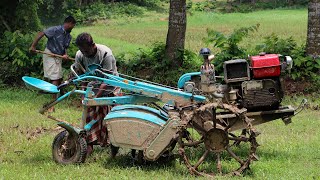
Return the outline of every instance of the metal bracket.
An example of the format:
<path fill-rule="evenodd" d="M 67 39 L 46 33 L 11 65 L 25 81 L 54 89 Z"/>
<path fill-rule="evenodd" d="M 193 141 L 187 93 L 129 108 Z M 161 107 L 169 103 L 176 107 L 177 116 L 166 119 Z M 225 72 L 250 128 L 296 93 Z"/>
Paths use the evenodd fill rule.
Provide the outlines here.
<path fill-rule="evenodd" d="M 295 109 L 295 113 L 294 116 L 301 112 L 305 107 L 308 101 L 306 101 L 308 100 L 304 98 L 301 102 L 298 108 Z"/>

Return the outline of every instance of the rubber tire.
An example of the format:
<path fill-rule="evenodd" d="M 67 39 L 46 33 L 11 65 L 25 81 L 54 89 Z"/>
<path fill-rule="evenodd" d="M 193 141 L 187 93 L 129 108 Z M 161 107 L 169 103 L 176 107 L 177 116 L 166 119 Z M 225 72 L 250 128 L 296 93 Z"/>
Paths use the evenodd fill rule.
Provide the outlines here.
<path fill-rule="evenodd" d="M 84 163 L 86 159 L 87 153 L 87 144 L 85 138 L 80 137 L 76 139 L 72 136 L 69 136 L 69 133 L 65 130 L 61 132 L 54 138 L 54 140 L 52 144 L 52 154 L 53 158 L 56 163 L 66 165 L 71 164 L 75 164 Z M 71 149 L 73 153 L 72 153 L 71 157 L 66 158 L 60 155 L 59 156 L 59 152 L 63 143 L 65 142 L 65 139 L 68 135 L 68 138 L 72 138 L 71 141 L 75 143 L 75 147 Z"/>

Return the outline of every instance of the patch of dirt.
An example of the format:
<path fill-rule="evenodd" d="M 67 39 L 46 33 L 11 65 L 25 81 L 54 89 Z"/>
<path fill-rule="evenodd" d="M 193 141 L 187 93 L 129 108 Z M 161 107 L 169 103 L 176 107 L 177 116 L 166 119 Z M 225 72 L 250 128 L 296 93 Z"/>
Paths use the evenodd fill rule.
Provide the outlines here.
<path fill-rule="evenodd" d="M 284 89 L 285 95 L 289 95 L 300 94 L 308 95 L 309 94 L 312 87 L 313 86 L 311 82 L 305 81 L 295 81 L 289 78 L 285 78 L 283 82 L 284 86 Z"/>
<path fill-rule="evenodd" d="M 15 125 L 17 126 L 11 127 L 12 128 L 19 130 L 21 134 L 25 135 L 25 136 L 27 139 L 28 140 L 36 139 L 37 138 L 43 134 L 47 132 L 57 132 L 61 131 L 62 128 L 60 127 L 51 128 L 41 127 L 37 127 L 32 129 L 32 128 L 21 129 L 20 130 L 19 125 Z"/>

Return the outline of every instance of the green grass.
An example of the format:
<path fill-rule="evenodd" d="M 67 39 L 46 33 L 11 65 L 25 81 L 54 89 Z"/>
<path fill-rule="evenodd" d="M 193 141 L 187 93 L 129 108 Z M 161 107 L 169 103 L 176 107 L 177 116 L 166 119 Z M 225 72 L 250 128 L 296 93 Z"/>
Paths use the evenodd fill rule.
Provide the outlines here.
<path fill-rule="evenodd" d="M 195 179 L 178 160 L 168 164 L 154 164 L 150 166 L 145 166 L 139 167 L 132 164 L 128 155 L 128 150 L 121 150 L 121 155 L 114 160 L 109 157 L 109 150 L 97 147 L 93 155 L 88 158 L 85 164 L 81 165 L 74 165 L 62 166 L 54 163 L 51 157 L 51 144 L 54 137 L 59 131 L 55 130 L 56 123 L 39 114 L 38 111 L 42 104 L 52 99 L 49 95 L 37 95 L 37 93 L 24 89 L 0 90 L 0 179 L 86 179 L 90 178 L 99 179 Z M 320 162 L 320 130 L 319 111 L 305 110 L 293 118 L 293 123 L 286 126 L 280 121 L 275 121 L 258 126 L 257 129 L 262 133 L 257 139 L 261 146 L 258 149 L 258 154 L 260 161 L 254 162 L 251 166 L 252 171 L 243 178 L 248 179 L 320 179 L 320 174 L 319 170 Z M 70 99 L 56 106 L 55 116 L 73 123 L 77 124 L 81 115 L 81 110 L 71 105 L 76 99 Z M 285 103 L 289 103 L 298 104 L 301 98 L 287 98 Z M 38 128 L 46 128 L 47 131 L 32 136 L 32 133 Z M 218 177 L 218 179 L 228 179 L 231 177 Z M 317 99 L 312 105 L 320 104 Z M 231 179 L 239 179 L 235 177 Z"/>
<path fill-rule="evenodd" d="M 233 31 L 235 28 L 252 26 L 258 23 L 261 25 L 258 32 L 252 34 L 242 42 L 242 46 L 250 48 L 254 47 L 263 41 L 263 37 L 276 33 L 279 37 L 286 38 L 292 36 L 296 40 L 298 44 L 304 44 L 306 40 L 307 28 L 307 9 L 297 9 L 295 10 L 272 10 L 260 11 L 249 13 L 242 13 L 222 14 L 202 12 L 197 12 L 192 15 L 188 14 L 186 41 L 186 48 L 191 50 L 197 52 L 203 47 L 207 46 L 203 40 L 207 35 L 206 30 L 208 28 L 216 30 L 227 34 Z M 165 42 L 166 38 L 168 22 L 167 23 L 168 14 L 152 12 L 147 12 L 144 17 L 138 18 L 127 18 L 117 19 L 95 25 L 96 26 L 80 26 L 75 28 L 72 33 L 74 37 L 81 32 L 88 32 L 92 34 L 96 42 L 99 43 L 105 44 L 113 50 L 115 55 L 147 47 L 156 42 Z M 209 47 L 213 48 L 210 44 Z"/>
<path fill-rule="evenodd" d="M 1 89 L 0 95 L 0 179 L 135 179 L 197 179 L 190 175 L 184 166 L 177 161 L 167 165 L 133 166 L 127 154 L 129 150 L 121 150 L 122 155 L 115 160 L 109 159 L 109 150 L 97 147 L 93 155 L 87 159 L 86 163 L 82 165 L 61 166 L 54 163 L 51 157 L 51 144 L 55 135 L 58 134 L 56 123 L 39 114 L 38 109 L 52 98 L 48 95 L 38 95 L 25 89 L 13 89 L 5 90 Z M 248 174 L 244 179 L 320 179 L 319 169 L 320 165 L 320 130 L 319 111 L 305 110 L 293 118 L 293 123 L 286 127 L 280 120 L 261 125 L 256 128 L 263 133 L 257 138 L 261 146 L 257 149 L 260 160 L 251 165 L 252 173 Z M 293 36 L 296 41 L 301 44 L 305 42 L 307 26 L 307 10 L 275 10 L 261 11 L 245 14 L 238 13 L 232 14 L 197 13 L 188 16 L 188 23 L 186 41 L 186 48 L 198 52 L 200 48 L 206 46 L 202 41 L 206 36 L 206 29 L 209 28 L 229 34 L 235 28 L 253 25 L 257 23 L 261 25 L 259 31 L 244 40 L 242 45 L 249 47 L 254 46 L 263 40 L 262 38 L 274 32 L 281 37 Z M 148 12 L 143 18 L 122 18 L 88 27 L 80 26 L 75 28 L 72 33 L 74 38 L 81 32 L 90 32 L 97 43 L 105 44 L 113 50 L 115 55 L 135 51 L 139 48 L 145 48 L 157 41 L 165 42 L 168 22 L 165 20 L 169 14 L 152 13 Z M 77 125 L 81 116 L 81 109 L 74 107 L 74 98 L 56 106 L 57 111 L 54 115 Z M 291 98 L 287 97 L 284 103 L 298 105 L 301 100 L 300 96 Z M 313 106 L 320 105 L 318 96 L 308 97 Z M 37 128 L 48 130 L 40 133 L 35 133 Z M 218 179 L 228 179 L 231 177 L 218 177 Z"/>

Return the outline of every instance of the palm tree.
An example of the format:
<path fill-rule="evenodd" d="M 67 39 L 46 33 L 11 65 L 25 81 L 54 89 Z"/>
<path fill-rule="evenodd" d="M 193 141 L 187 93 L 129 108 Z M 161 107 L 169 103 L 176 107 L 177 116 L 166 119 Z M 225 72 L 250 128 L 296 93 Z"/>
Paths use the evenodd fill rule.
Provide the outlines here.
<path fill-rule="evenodd" d="M 173 64 L 179 66 L 182 64 L 182 61 L 178 59 L 179 53 L 179 51 L 184 49 L 185 44 L 186 24 L 186 0 L 170 0 L 169 22 L 166 43 L 165 57 L 172 61 Z"/>
<path fill-rule="evenodd" d="M 306 48 L 307 54 L 314 57 L 318 57 L 320 54 L 320 0 L 310 0 L 308 4 L 308 23 L 307 40 L 307 44 Z"/>

